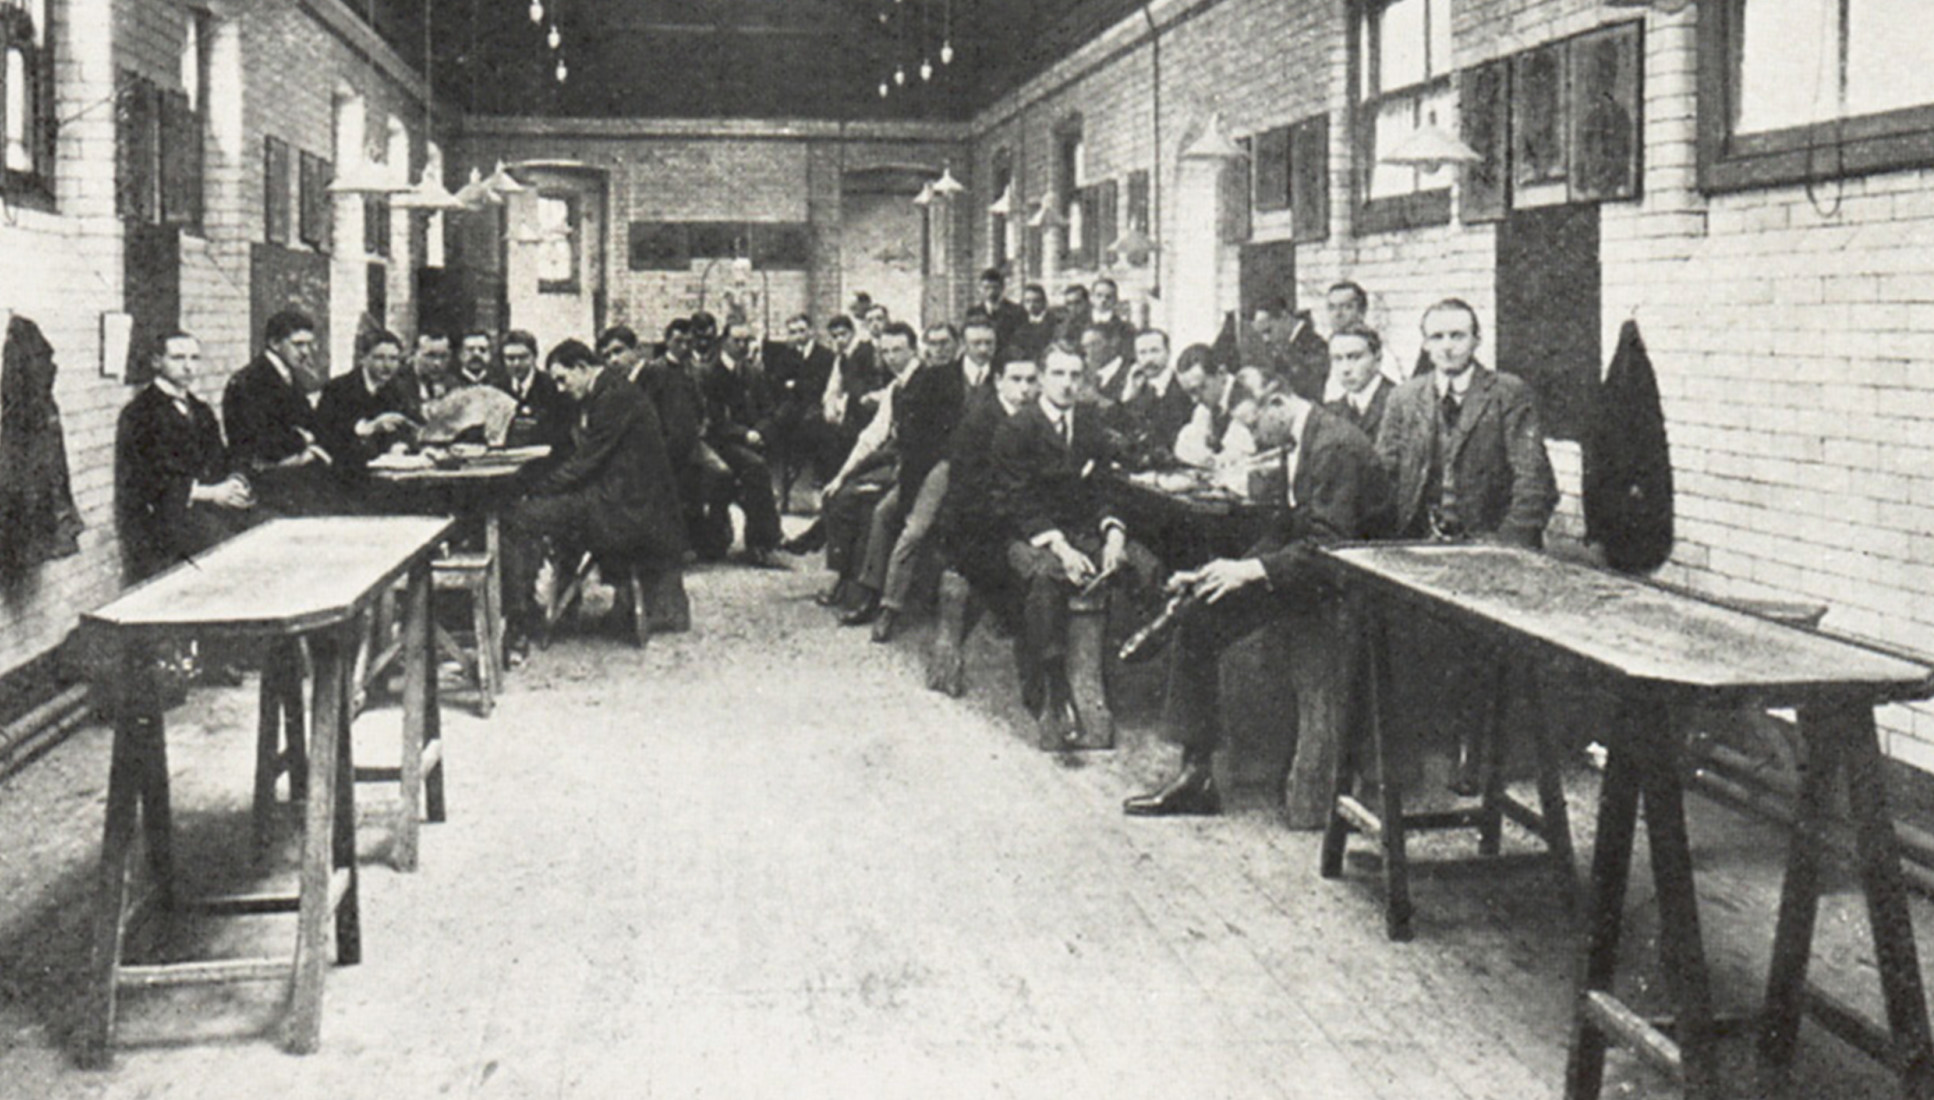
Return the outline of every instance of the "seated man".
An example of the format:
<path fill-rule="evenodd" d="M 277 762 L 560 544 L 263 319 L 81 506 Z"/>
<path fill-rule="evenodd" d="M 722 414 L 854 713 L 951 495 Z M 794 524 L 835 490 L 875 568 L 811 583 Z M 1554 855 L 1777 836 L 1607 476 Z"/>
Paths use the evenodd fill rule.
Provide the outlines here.
<path fill-rule="evenodd" d="M 894 380 L 881 394 L 878 412 L 859 436 L 838 473 L 822 489 L 822 512 L 825 523 L 826 567 L 835 573 L 835 583 L 818 597 L 821 606 L 846 609 L 842 618 L 870 608 L 876 597 L 868 597 L 859 584 L 874 512 L 897 481 L 899 456 L 893 440 L 894 407 L 917 365 L 917 338 L 910 326 L 890 322 L 877 343 L 879 358 Z M 858 607 L 845 606 L 858 600 Z"/>
<path fill-rule="evenodd" d="M 771 471 L 764 455 L 771 405 L 762 371 L 753 356 L 754 337 L 750 323 L 737 321 L 727 324 L 717 360 L 699 377 L 706 399 L 705 442 L 730 471 L 731 495 L 723 500 L 708 501 L 708 521 L 721 533 L 730 532 L 729 502 L 737 502 L 744 515 L 744 560 L 753 565 L 768 566 L 782 535 Z"/>
<path fill-rule="evenodd" d="M 1039 284 L 1029 284 L 1023 289 L 1022 300 L 1023 316 L 1008 345 L 999 348 L 999 356 L 1004 359 L 1021 358 L 1039 364 L 1054 341 L 1061 323 L 1060 315 L 1050 308 L 1046 289 Z"/>
<path fill-rule="evenodd" d="M 1141 468 L 1168 464 L 1172 460 L 1177 437 L 1193 417 L 1196 403 L 1184 387 L 1176 384 L 1176 370 L 1170 366 L 1168 336 L 1160 330 L 1151 329 L 1138 334 L 1134 341 L 1134 362 L 1124 370 L 1125 377 L 1110 416 L 1109 426 L 1121 437 L 1132 467 Z"/>
<path fill-rule="evenodd" d="M 1024 626 L 1017 649 L 1025 704 L 1048 724 L 1048 732 L 1072 730 L 1071 696 L 1066 667 L 1067 599 L 1077 590 L 1128 569 L 1149 589 L 1159 582 L 1161 565 L 1147 549 L 1129 540 L 1124 525 L 1108 510 L 1093 474 L 1115 458 L 1098 408 L 1077 402 L 1084 367 L 1079 356 L 1051 351 L 1042 375 L 1042 398 L 1002 423 L 993 438 L 993 505 L 1009 537 L 1008 562 L 1026 586 Z"/>
<path fill-rule="evenodd" d="M 459 385 L 492 385 L 501 388 L 504 383 L 504 370 L 497 365 L 494 357 L 492 332 L 482 327 L 472 327 L 462 332 L 458 349 L 458 361 L 454 382 Z M 535 362 L 533 358 L 532 365 L 534 372 Z"/>
<path fill-rule="evenodd" d="M 1033 361 L 1016 359 L 995 367 L 994 400 L 973 401 L 950 442 L 947 481 L 940 525 L 951 565 L 966 579 L 982 602 L 1016 635 L 1020 631 L 1023 590 L 1007 560 L 1007 538 L 992 504 L 992 444 L 1002 424 L 1040 399 L 1039 369 Z M 974 327 L 969 325 L 970 345 Z"/>
<path fill-rule="evenodd" d="M 215 412 L 189 390 L 202 361 L 198 339 L 178 330 L 158 337 L 149 356 L 155 379 L 126 406 L 118 419 L 115 450 L 116 504 L 128 580 L 137 582 L 203 552 L 247 526 L 256 502 L 247 479 L 230 469 Z"/>
<path fill-rule="evenodd" d="M 1240 560 L 1218 559 L 1170 579 L 1169 589 L 1200 601 L 1181 618 L 1173 646 L 1167 693 L 1169 735 L 1182 745 L 1181 767 L 1175 777 L 1154 792 L 1129 798 L 1123 808 L 1131 815 L 1213 814 L 1221 807 L 1210 764 L 1221 734 L 1218 701 L 1219 657 L 1228 646 L 1270 623 L 1285 624 L 1289 661 L 1285 672 L 1297 699 L 1298 750 L 1293 768 L 1304 778 L 1291 784 L 1327 793 L 1338 732 L 1335 712 L 1340 673 L 1336 655 L 1342 646 L 1330 619 L 1334 599 L 1312 559 L 1315 549 L 1334 543 L 1380 536 L 1389 527 L 1388 485 L 1368 438 L 1345 420 L 1313 404 L 1283 382 L 1267 389 L 1259 404 L 1256 426 L 1258 446 L 1283 452 L 1281 478 L 1288 508 L 1277 517 L 1271 531 Z M 1323 824 L 1329 804 L 1319 797 L 1314 805 L 1293 805 L 1292 828 L 1314 828 Z"/>
<path fill-rule="evenodd" d="M 810 316 L 802 313 L 787 319 L 784 342 L 767 341 L 762 355 L 773 400 L 768 437 L 768 451 L 789 475 L 809 467 L 822 482 L 835 473 L 842 456 L 834 453 L 834 434 L 821 415 L 821 403 L 836 360 L 833 352 L 816 341 Z"/>
<path fill-rule="evenodd" d="M 248 477 L 261 503 L 275 512 L 291 515 L 332 514 L 355 510 L 330 469 L 335 459 L 320 442 L 320 431 L 314 410 L 302 391 L 308 380 L 316 339 L 314 322 L 298 310 L 277 312 L 265 324 L 263 353 L 229 379 L 223 394 L 223 410 L 231 467 Z"/>
<path fill-rule="evenodd" d="M 707 415 L 689 318 L 675 318 L 665 326 L 663 355 L 644 362 L 636 335 L 627 326 L 614 326 L 601 335 L 598 348 L 606 363 L 620 369 L 649 397 L 658 415 L 675 476 L 690 545 L 705 559 L 722 558 L 729 549 L 729 527 L 723 545 L 717 545 L 718 535 L 706 527 L 706 503 L 730 496 L 729 470 L 702 440 Z"/>
<path fill-rule="evenodd" d="M 541 613 L 535 606 L 534 581 L 547 542 L 554 550 L 559 569 L 569 570 L 584 550 L 598 555 L 601 562 L 624 563 L 655 575 L 681 570 L 686 543 L 676 490 L 656 412 L 648 398 L 614 369 L 604 368 L 589 346 L 569 339 L 550 352 L 546 370 L 577 403 L 581 416 L 571 456 L 541 477 L 505 517 L 504 564 L 508 624 L 513 647 L 523 648 Z"/>
<path fill-rule="evenodd" d="M 497 386 L 518 402 L 506 444 L 511 446 L 549 445 L 552 449 L 551 460 L 561 460 L 569 450 L 575 418 L 574 404 L 550 374 L 537 369 L 537 343 L 533 334 L 520 330 L 513 330 L 505 336 L 503 348 L 503 372 L 497 376 Z M 467 349 L 472 337 L 466 336 Z"/>
<path fill-rule="evenodd" d="M 316 412 L 321 442 L 337 459 L 337 470 L 354 483 L 372 458 L 412 439 L 420 425 L 402 412 L 393 383 L 402 366 L 402 341 L 394 334 L 380 330 L 367 330 L 356 341 L 356 369 L 325 384 Z"/>
<path fill-rule="evenodd" d="M 447 335 L 432 329 L 418 333 L 408 369 L 398 372 L 394 384 L 397 407 L 413 420 L 421 424 L 425 420 L 423 408 L 455 389 L 455 380 L 452 375 L 450 345 Z"/>
<path fill-rule="evenodd" d="M 1394 387 L 1381 373 L 1382 344 L 1379 335 L 1373 330 L 1361 325 L 1351 325 L 1334 331 L 1329 340 L 1332 383 L 1342 391 L 1339 397 L 1325 403 L 1325 407 L 1347 419 L 1374 442 L 1377 438 L 1386 404 Z"/>

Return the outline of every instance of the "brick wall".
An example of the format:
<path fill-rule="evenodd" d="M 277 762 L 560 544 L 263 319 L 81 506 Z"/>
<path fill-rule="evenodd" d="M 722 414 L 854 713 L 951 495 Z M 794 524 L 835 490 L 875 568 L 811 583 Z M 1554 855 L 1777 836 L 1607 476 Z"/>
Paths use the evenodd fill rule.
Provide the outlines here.
<path fill-rule="evenodd" d="M 1601 205 L 1602 342 L 1608 356 L 1623 320 L 1638 320 L 1659 374 L 1678 477 L 1679 544 L 1663 576 L 1719 593 L 1786 595 L 1829 603 L 1828 625 L 1934 654 L 1934 450 L 1926 427 L 1934 414 L 1934 171 L 1897 172 L 1831 183 L 1706 197 L 1696 189 L 1696 10 L 1645 16 L 1643 199 Z M 1488 324 L 1496 303 L 1495 228 L 1482 224 L 1360 235 L 1351 232 L 1347 48 L 1342 4 L 1244 0 L 1172 0 L 1150 8 L 1160 31 L 1160 163 L 1152 128 L 1154 49 L 1140 13 L 1105 32 L 973 120 L 969 245 L 977 263 L 991 256 L 986 208 L 997 150 L 1011 150 L 1026 199 L 1037 199 L 1048 185 L 1052 126 L 1077 111 L 1083 122 L 1090 180 L 1155 169 L 1164 283 L 1177 280 L 1176 261 L 1208 226 L 1180 205 L 1177 155 L 1213 110 L 1238 137 L 1329 109 L 1331 126 L 1330 239 L 1296 247 L 1299 305 L 1313 307 L 1334 278 L 1353 277 L 1372 291 L 1371 322 L 1383 331 L 1399 364 L 1416 359 L 1418 314 L 1432 300 L 1454 294 L 1472 301 Z M 1462 68 L 1634 14 L 1589 0 L 1456 0 L 1454 60 Z M 1182 302 L 1236 306 L 1236 247 L 1223 246 L 1206 295 L 1199 282 L 1161 288 L 1150 315 L 1176 332 L 1199 331 L 1212 321 L 1177 314 Z M 1934 769 L 1934 708 L 1893 707 L 1880 715 L 1890 754 L 1905 762 Z M 1578 534 L 1578 449 L 1555 441 L 1550 448 L 1565 494 L 1555 531 Z M 1132 297 L 1151 290 L 1150 269 L 1110 270 Z M 1287 218 L 1257 217 L 1251 240 L 1287 238 Z M 1053 273 L 1050 289 L 1098 272 Z"/>
<path fill-rule="evenodd" d="M 584 165 L 604 173 L 610 215 L 607 220 L 607 323 L 629 323 L 649 340 L 673 317 L 691 313 L 703 301 L 715 313 L 724 296 L 770 295 L 772 324 L 777 329 L 792 312 L 805 310 L 821 321 L 843 308 L 839 258 L 842 179 L 847 173 L 887 165 L 917 166 L 936 173 L 951 163 L 964 172 L 967 158 L 957 142 L 958 127 L 943 125 L 838 125 L 780 121 L 550 120 L 471 118 L 452 165 L 491 167 L 495 162 L 558 161 Z M 695 260 L 688 271 L 629 271 L 628 224 L 634 220 L 809 223 L 815 252 L 808 270 L 734 276 L 728 264 Z M 470 252 L 495 266 L 496 250 L 472 237 Z M 763 309 L 752 321 L 763 323 Z"/>
<path fill-rule="evenodd" d="M 101 370 L 101 317 L 124 309 L 121 224 L 115 210 L 116 72 L 133 71 L 168 89 L 180 89 L 187 6 L 158 0 L 54 0 L 57 117 L 61 119 L 55 169 L 57 200 L 52 211 L 12 205 L 0 223 L 0 303 L 38 323 L 55 347 L 59 372 L 56 384 L 75 499 L 86 525 L 79 555 L 53 562 L 0 586 L 0 676 L 49 651 L 63 642 L 81 612 L 110 600 L 120 589 L 120 553 L 113 515 L 113 444 L 116 418 L 133 391 Z M 421 93 L 400 63 L 335 0 L 318 0 L 306 9 L 292 0 L 211 4 L 211 96 L 206 108 L 205 218 L 202 234 L 184 234 L 180 248 L 182 323 L 204 341 L 205 373 L 195 388 L 216 406 L 226 377 L 251 354 L 249 244 L 263 237 L 262 143 L 268 133 L 322 156 L 332 156 L 333 97 L 339 92 L 363 95 L 377 114 L 398 113 L 421 141 Z"/>

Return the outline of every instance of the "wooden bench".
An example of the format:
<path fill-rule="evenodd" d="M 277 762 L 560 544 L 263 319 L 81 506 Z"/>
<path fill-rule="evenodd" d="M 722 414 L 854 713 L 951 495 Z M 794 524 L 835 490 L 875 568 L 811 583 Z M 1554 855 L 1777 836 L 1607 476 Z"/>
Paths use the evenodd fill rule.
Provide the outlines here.
<path fill-rule="evenodd" d="M 1045 716 L 1037 733 L 1038 747 L 1048 751 L 1113 749 L 1116 731 L 1106 686 L 1108 602 L 1106 589 L 1092 594 L 1072 593 L 1069 598 L 1068 675 L 1075 720 L 1071 727 L 1062 724 L 1056 716 Z M 957 698 L 966 692 L 965 649 L 973 630 L 985 613 L 985 606 L 962 574 L 950 569 L 940 577 L 937 625 L 927 656 L 926 681 L 928 688 Z"/>
<path fill-rule="evenodd" d="M 620 560 L 621 576 L 605 578 L 618 590 L 619 598 L 630 600 L 636 644 L 643 648 L 652 632 L 677 633 L 688 631 L 691 625 L 689 598 L 683 583 L 683 570 L 678 568 L 650 571 Z M 548 647 L 559 624 L 580 602 L 591 571 L 600 561 L 600 555 L 584 551 L 563 584 L 557 587 L 544 612 L 544 623 L 539 645 Z M 612 556 L 604 556 L 605 564 L 612 565 Z"/>

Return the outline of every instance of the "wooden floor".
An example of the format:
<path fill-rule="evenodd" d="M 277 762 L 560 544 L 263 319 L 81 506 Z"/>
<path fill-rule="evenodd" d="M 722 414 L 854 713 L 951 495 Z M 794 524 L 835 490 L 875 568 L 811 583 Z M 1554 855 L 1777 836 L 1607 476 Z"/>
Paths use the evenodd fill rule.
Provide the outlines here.
<path fill-rule="evenodd" d="M 519 670 L 491 720 L 449 709 L 450 821 L 425 831 L 421 873 L 402 877 L 381 864 L 386 838 L 373 822 L 363 830 L 364 965 L 329 973 L 320 1054 L 291 1058 L 269 1042 L 280 1009 L 269 987 L 148 994 L 128 1004 L 117 1066 L 99 1074 L 72 1069 L 70 1057 L 106 774 L 106 733 L 91 728 L 0 787 L 0 1078 L 2 1097 L 211 1097 L 1234 1098 L 1444 1100 L 1556 1096 L 1567 1034 L 1572 945 L 1542 870 L 1531 863 L 1422 873 L 1414 944 L 1384 942 L 1373 867 L 1359 854 L 1343 883 L 1316 878 L 1316 837 L 1282 830 L 1258 798 L 1223 819 L 1126 820 L 1118 801 L 1168 764 L 1139 719 L 1120 753 L 1056 759 L 1022 738 L 1000 643 L 978 640 L 971 698 L 956 703 L 921 688 L 917 640 L 877 647 L 809 602 L 820 575 L 798 562 L 797 572 L 713 571 L 691 579 L 697 630 L 636 651 L 611 638 L 571 638 Z M 246 691 L 197 695 L 171 740 L 187 866 L 205 882 L 250 878 L 233 854 L 243 847 L 250 739 L 218 727 L 253 717 Z M 1777 837 L 1702 805 L 1694 834 L 1721 1002 L 1753 1003 L 1769 937 Z M 1877 1003 L 1858 907 L 1837 895 L 1827 906 L 1822 969 L 1864 1006 Z M 1886 1083 L 1820 1032 L 1808 1031 L 1802 1097 L 1886 1096 Z M 277 950 L 294 935 L 286 918 L 180 928 L 174 947 Z M 1629 1060 L 1615 1058 L 1609 1097 L 1675 1094 Z M 394 713 L 373 713 L 357 729 L 361 761 L 393 755 Z M 1630 955 L 1649 965 L 1650 891 L 1634 890 Z M 1587 835 L 1595 781 L 1581 770 L 1572 793 Z M 1443 840 L 1424 852 L 1467 851 L 1470 842 Z"/>

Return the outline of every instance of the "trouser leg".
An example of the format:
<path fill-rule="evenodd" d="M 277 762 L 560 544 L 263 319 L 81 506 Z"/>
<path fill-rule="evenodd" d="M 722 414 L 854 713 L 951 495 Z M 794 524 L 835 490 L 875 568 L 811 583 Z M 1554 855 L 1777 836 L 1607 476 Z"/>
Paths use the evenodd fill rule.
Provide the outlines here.
<path fill-rule="evenodd" d="M 908 512 L 905 522 L 888 558 L 883 587 L 883 606 L 896 611 L 904 610 L 913 586 L 922 552 L 929 543 L 946 494 L 949 480 L 949 464 L 943 461 L 928 474 Z"/>
<path fill-rule="evenodd" d="M 876 595 L 884 588 L 890 555 L 898 533 L 902 510 L 903 491 L 901 485 L 895 484 L 877 504 L 867 528 L 863 561 L 858 576 L 858 581 Z"/>
<path fill-rule="evenodd" d="M 735 443 L 716 443 L 714 448 L 730 470 L 737 500 L 745 516 L 745 548 L 754 551 L 775 549 L 781 539 L 780 524 L 769 465 L 763 455 L 749 446 Z"/>
<path fill-rule="evenodd" d="M 1219 668 L 1221 655 L 1228 647 L 1283 614 L 1279 603 L 1265 591 L 1241 590 L 1212 604 L 1202 605 L 1179 625 L 1171 650 L 1166 693 L 1166 734 L 1168 739 L 1196 753 L 1209 753 L 1220 744 Z"/>

